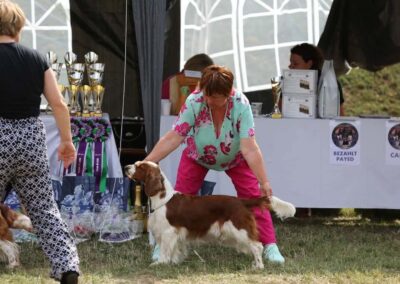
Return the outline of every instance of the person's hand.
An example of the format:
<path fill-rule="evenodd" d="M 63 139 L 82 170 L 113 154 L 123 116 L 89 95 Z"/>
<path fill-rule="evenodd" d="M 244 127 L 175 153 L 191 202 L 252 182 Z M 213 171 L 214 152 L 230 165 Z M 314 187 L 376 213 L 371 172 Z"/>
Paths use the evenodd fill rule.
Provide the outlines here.
<path fill-rule="evenodd" d="M 58 148 L 58 160 L 62 160 L 64 164 L 64 168 L 67 168 L 72 164 L 76 157 L 76 151 L 72 141 L 64 141 L 66 142 L 61 141 Z"/>
<path fill-rule="evenodd" d="M 270 182 L 266 182 L 262 184 L 260 184 L 260 188 L 262 195 L 263 196 L 267 196 L 270 200 L 272 196 L 272 189 L 269 183 Z"/>

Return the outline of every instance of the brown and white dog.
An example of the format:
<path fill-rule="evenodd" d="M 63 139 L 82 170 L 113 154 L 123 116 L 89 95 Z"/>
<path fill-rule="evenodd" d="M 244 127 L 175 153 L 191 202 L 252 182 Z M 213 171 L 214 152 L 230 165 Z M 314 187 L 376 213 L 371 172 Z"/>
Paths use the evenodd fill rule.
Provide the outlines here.
<path fill-rule="evenodd" d="M 192 196 L 181 194 L 175 191 L 156 163 L 145 161 L 140 161 L 125 167 L 125 171 L 128 177 L 139 182 L 144 182 L 144 190 L 150 201 L 151 206 L 148 222 L 148 227 L 160 249 L 160 258 L 152 264 L 165 263 L 180 263 L 187 255 L 187 247 L 190 242 L 212 242 L 236 248 L 240 252 L 249 254 L 254 256 L 253 267 L 259 269 L 265 267 L 262 260 L 263 244 L 259 242 L 255 219 L 250 209 L 254 207 L 267 208 L 273 210 L 279 218 L 285 218 L 294 216 L 296 207 L 273 196 L 270 201 L 266 196 L 256 199 L 240 199 L 236 197 L 219 195 L 201 196 Z"/>
<path fill-rule="evenodd" d="M 25 215 L 21 213 L 14 211 L 4 204 L 0 204 L 0 259 L 8 262 L 7 268 L 13 268 L 20 265 L 19 258 L 19 249 L 18 245 L 14 242 L 12 234 L 10 228 L 20 229 L 24 229 L 30 232 L 33 230 L 31 220 Z"/>

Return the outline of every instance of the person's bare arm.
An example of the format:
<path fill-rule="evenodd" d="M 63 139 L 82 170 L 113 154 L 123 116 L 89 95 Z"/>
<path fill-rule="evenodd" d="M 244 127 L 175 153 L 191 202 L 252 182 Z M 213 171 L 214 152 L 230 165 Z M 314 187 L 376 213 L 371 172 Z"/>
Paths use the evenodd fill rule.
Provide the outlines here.
<path fill-rule="evenodd" d="M 64 167 L 68 167 L 75 159 L 76 155 L 76 151 L 72 141 L 72 140 L 69 111 L 67 106 L 62 96 L 58 87 L 56 79 L 50 67 L 45 73 L 44 78 L 44 94 L 53 112 L 59 132 L 60 138 L 60 143 L 58 147 L 58 159 L 64 161 Z"/>
<path fill-rule="evenodd" d="M 153 149 L 145 159 L 145 160 L 154 162 L 158 163 L 160 161 L 172 152 L 184 141 L 185 137 L 180 135 L 173 130 L 170 130 L 162 137 L 160 139 L 157 143 Z"/>
<path fill-rule="evenodd" d="M 242 154 L 250 168 L 256 176 L 259 183 L 263 195 L 267 195 L 269 198 L 272 196 L 272 192 L 271 187 L 267 178 L 266 169 L 261 151 L 254 137 L 249 138 L 242 138 L 240 141 L 240 149 Z"/>

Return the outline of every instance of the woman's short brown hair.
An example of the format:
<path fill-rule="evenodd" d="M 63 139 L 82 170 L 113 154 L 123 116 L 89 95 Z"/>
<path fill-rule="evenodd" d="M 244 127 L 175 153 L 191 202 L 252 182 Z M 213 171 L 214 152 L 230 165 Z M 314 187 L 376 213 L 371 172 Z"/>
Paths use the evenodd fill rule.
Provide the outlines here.
<path fill-rule="evenodd" d="M 8 0 L 0 0 L 0 35 L 4 35 L 14 37 L 18 35 L 22 28 L 25 24 L 25 17 L 24 13 L 18 4 L 15 3 Z"/>
<path fill-rule="evenodd" d="M 203 70 L 202 76 L 200 80 L 200 88 L 206 96 L 213 96 L 214 94 L 223 95 L 227 97 L 230 95 L 233 86 L 234 76 L 232 72 L 227 68 L 223 66 L 211 65 Z"/>

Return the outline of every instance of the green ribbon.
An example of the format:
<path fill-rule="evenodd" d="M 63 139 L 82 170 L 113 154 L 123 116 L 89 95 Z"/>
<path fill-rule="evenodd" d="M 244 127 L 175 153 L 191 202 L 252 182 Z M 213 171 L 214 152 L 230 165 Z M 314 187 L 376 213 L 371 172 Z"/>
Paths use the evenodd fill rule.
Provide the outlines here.
<path fill-rule="evenodd" d="M 93 176 L 93 161 L 92 144 L 94 143 L 90 142 L 87 142 L 88 147 L 87 145 L 86 162 L 86 175 L 89 176 Z"/>
<path fill-rule="evenodd" d="M 102 167 L 100 183 L 99 187 L 100 191 L 100 192 L 104 193 L 106 190 L 106 181 L 108 168 L 106 152 L 106 146 L 104 142 L 102 144 Z"/>

